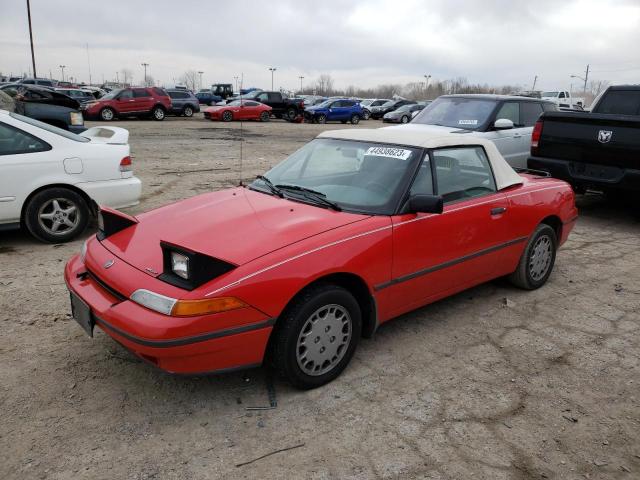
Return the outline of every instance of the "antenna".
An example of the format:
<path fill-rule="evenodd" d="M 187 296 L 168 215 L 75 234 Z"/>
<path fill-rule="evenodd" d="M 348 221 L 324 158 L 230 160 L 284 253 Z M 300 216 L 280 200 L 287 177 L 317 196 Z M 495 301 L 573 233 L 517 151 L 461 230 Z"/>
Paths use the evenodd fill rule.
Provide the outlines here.
<path fill-rule="evenodd" d="M 242 115 L 240 115 L 240 150 L 239 173 L 239 186 L 243 187 L 243 124 Z M 242 110 L 242 97 L 241 93 L 243 82 L 243 73 L 241 73 L 239 93 L 240 107 Z"/>

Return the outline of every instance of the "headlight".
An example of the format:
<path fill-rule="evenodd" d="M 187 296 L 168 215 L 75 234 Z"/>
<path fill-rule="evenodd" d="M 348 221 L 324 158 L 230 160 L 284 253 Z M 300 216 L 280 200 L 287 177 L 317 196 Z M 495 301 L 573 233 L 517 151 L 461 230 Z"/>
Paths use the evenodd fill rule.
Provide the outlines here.
<path fill-rule="evenodd" d="M 181 253 L 175 252 L 171 252 L 171 271 L 183 279 L 188 280 L 189 278 L 189 258 L 185 255 Z"/>
<path fill-rule="evenodd" d="M 83 117 L 81 113 L 79 112 L 70 112 L 70 119 L 71 125 L 78 126 L 82 126 L 84 123 Z"/>

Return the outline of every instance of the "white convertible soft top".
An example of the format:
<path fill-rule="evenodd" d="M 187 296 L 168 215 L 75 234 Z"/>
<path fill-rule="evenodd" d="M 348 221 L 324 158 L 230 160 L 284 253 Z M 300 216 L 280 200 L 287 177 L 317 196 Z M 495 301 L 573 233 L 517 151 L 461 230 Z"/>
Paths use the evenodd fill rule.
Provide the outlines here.
<path fill-rule="evenodd" d="M 471 145 L 482 146 L 486 152 L 494 174 L 497 188 L 501 190 L 513 185 L 522 184 L 523 180 L 504 159 L 497 149 L 494 143 L 485 139 L 457 134 L 399 129 L 349 129 L 326 131 L 320 134 L 317 138 L 330 138 L 363 141 L 423 148 L 438 148 Z"/>

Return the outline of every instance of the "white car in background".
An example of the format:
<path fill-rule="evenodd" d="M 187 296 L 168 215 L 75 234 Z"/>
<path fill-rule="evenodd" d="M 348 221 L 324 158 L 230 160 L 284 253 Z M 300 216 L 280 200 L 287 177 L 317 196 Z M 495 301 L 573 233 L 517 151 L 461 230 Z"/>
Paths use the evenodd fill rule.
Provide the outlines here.
<path fill-rule="evenodd" d="M 504 95 L 477 94 L 442 95 L 426 107 L 407 125 L 386 128 L 410 129 L 416 131 L 452 133 L 475 136 L 493 141 L 499 151 L 512 168 L 526 168 L 530 150 L 533 127 L 539 116 L 546 111 L 558 111 L 558 106 L 552 102 L 534 98 Z"/>
<path fill-rule="evenodd" d="M 115 127 L 93 127 L 78 135 L 47 124 L 4 110 L 0 110 L 0 231 L 24 227 L 34 236 L 43 241 L 55 243 L 69 241 L 84 231 L 97 205 L 121 208 L 138 204 L 141 193 L 141 181 L 133 175 L 127 130 Z"/>

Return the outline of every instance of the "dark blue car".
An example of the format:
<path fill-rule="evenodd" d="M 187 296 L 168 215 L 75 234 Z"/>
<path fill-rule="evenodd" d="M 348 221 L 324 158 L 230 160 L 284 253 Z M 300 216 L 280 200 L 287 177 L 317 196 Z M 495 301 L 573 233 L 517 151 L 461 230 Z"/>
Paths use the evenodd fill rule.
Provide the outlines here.
<path fill-rule="evenodd" d="M 330 99 L 317 105 L 305 108 L 304 115 L 306 121 L 314 123 L 325 123 L 329 121 L 339 121 L 343 123 L 350 122 L 357 125 L 363 116 L 363 111 L 358 101 L 347 99 Z"/>
<path fill-rule="evenodd" d="M 195 95 L 198 100 L 200 104 L 203 104 L 211 106 L 223 100 L 221 96 L 213 94 L 211 90 L 207 90 L 205 91 L 201 90 Z"/>
<path fill-rule="evenodd" d="M 195 113 L 200 112 L 200 105 L 198 100 L 192 92 L 176 89 L 166 89 L 167 92 L 171 99 L 172 106 L 169 113 L 175 115 L 180 116 L 191 117 Z"/>

